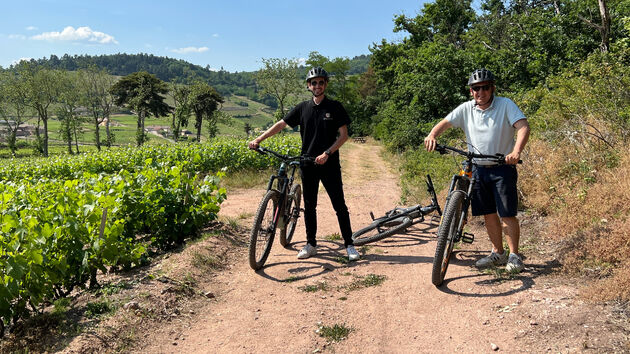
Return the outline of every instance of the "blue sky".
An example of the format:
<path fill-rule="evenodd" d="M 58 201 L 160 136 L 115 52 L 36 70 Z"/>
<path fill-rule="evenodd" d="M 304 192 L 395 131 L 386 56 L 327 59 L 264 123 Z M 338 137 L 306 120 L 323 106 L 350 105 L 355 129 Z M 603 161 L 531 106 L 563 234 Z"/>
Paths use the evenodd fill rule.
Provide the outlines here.
<path fill-rule="evenodd" d="M 88 54 L 144 53 L 181 59 L 203 66 L 231 71 L 254 71 L 261 67 L 261 58 L 307 58 L 312 50 L 328 57 L 351 57 L 369 53 L 369 46 L 384 39 L 394 41 L 402 39 L 405 33 L 393 33 L 393 17 L 400 13 L 414 18 L 420 11 L 424 0 L 387 0 L 381 1 L 361 0 L 329 0 L 311 1 L 283 0 L 249 1 L 240 0 L 178 1 L 112 0 L 106 1 L 84 0 L 5 1 L 0 12 L 0 66 L 5 68 L 21 59 L 49 57 L 52 53 L 58 56 Z"/>

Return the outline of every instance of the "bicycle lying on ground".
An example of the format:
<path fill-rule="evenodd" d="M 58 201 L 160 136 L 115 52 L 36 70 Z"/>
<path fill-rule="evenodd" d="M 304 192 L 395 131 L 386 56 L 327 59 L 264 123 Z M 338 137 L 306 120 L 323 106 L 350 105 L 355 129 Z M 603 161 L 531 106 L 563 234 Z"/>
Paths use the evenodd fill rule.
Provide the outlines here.
<path fill-rule="evenodd" d="M 294 176 L 296 168 L 303 162 L 314 162 L 314 157 L 284 155 L 260 146 L 256 151 L 262 154 L 267 154 L 278 158 L 281 162 L 276 175 L 271 176 L 267 187 L 267 191 L 260 203 L 256 213 L 249 241 L 249 264 L 252 269 L 257 270 L 263 267 L 269 255 L 276 231 L 279 231 L 280 244 L 285 247 L 290 243 L 294 233 L 300 213 L 302 194 L 300 184 L 294 183 Z"/>
<path fill-rule="evenodd" d="M 356 246 L 359 246 L 380 240 L 398 233 L 402 233 L 410 226 L 424 221 L 424 216 L 437 211 L 438 215 L 442 214 L 433 185 L 431 178 L 428 174 L 426 177 L 427 191 L 431 197 L 431 204 L 426 206 L 418 205 L 405 208 L 395 208 L 386 212 L 384 216 L 374 218 L 373 212 L 370 212 L 373 222 L 368 226 L 352 234 L 352 238 Z"/>
<path fill-rule="evenodd" d="M 473 159 L 482 159 L 500 165 L 505 164 L 505 156 L 501 154 L 491 155 L 479 154 L 462 150 L 448 146 L 437 144 L 435 150 L 441 154 L 445 154 L 451 151 L 467 158 L 462 163 L 461 171 L 452 177 L 445 204 L 444 211 L 437 232 L 437 243 L 432 270 L 432 283 L 436 286 L 440 286 L 443 282 L 450 260 L 454 244 L 460 241 L 471 244 L 474 240 L 474 234 L 462 231 L 468 220 L 468 211 L 472 197 L 471 193 L 476 181 L 472 177 L 473 163 Z"/>

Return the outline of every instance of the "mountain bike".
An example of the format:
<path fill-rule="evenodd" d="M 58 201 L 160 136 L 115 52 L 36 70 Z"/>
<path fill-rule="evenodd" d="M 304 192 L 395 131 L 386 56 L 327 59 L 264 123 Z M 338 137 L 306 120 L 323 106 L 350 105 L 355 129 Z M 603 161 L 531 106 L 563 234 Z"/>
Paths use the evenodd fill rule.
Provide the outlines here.
<path fill-rule="evenodd" d="M 290 244 L 300 215 L 302 194 L 301 185 L 294 182 L 295 169 L 302 163 L 314 162 L 315 158 L 304 156 L 292 156 L 284 155 L 263 147 L 259 147 L 255 151 L 275 157 L 281 161 L 276 174 L 271 176 L 268 183 L 267 190 L 258 207 L 250 235 L 248 248 L 250 268 L 257 270 L 263 267 L 269 255 L 276 231 L 279 231 L 280 244 L 284 247 Z"/>
<path fill-rule="evenodd" d="M 460 241 L 471 244 L 474 240 L 474 235 L 464 231 L 464 227 L 467 223 L 468 219 L 468 211 L 472 197 L 471 193 L 476 181 L 472 177 L 473 159 L 481 159 L 500 165 L 505 164 L 505 156 L 501 154 L 491 155 L 480 154 L 464 151 L 453 147 L 437 144 L 435 150 L 441 154 L 445 154 L 450 151 L 466 157 L 458 174 L 453 175 L 445 203 L 444 211 L 437 232 L 437 243 L 432 270 L 432 283 L 436 286 L 440 286 L 443 282 L 450 260 L 454 244 Z"/>
<path fill-rule="evenodd" d="M 437 211 L 438 215 L 442 214 L 433 185 L 431 178 L 428 174 L 426 177 L 427 191 L 431 197 L 431 204 L 426 206 L 418 205 L 405 208 L 395 208 L 386 212 L 384 216 L 376 218 L 372 212 L 369 213 L 373 221 L 370 225 L 353 233 L 352 238 L 355 245 L 359 246 L 380 240 L 398 233 L 403 233 L 409 226 L 425 221 L 425 216 Z"/>

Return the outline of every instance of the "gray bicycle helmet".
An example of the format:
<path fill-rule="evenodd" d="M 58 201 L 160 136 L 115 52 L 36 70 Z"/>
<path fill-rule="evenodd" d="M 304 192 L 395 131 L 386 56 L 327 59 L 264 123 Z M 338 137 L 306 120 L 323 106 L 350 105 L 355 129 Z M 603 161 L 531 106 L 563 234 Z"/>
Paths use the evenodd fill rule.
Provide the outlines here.
<path fill-rule="evenodd" d="M 478 69 L 472 72 L 468 81 L 468 86 L 472 85 L 476 83 L 490 81 L 490 82 L 494 82 L 495 80 L 495 76 L 488 70 L 484 68 L 480 69 Z"/>
<path fill-rule="evenodd" d="M 310 69 L 307 75 L 306 81 L 308 82 L 312 79 L 318 77 L 323 77 L 327 82 L 328 80 L 328 73 L 323 68 L 319 67 L 315 67 L 311 69 Z"/>

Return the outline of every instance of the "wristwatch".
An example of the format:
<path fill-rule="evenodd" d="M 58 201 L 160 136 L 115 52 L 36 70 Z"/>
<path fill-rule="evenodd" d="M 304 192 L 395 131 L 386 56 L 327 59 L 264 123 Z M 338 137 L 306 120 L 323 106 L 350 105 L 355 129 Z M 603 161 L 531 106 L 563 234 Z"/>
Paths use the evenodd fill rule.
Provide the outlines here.
<path fill-rule="evenodd" d="M 325 152 L 326 155 L 330 156 L 332 152 L 331 153 L 330 149 L 327 149 Z"/>

